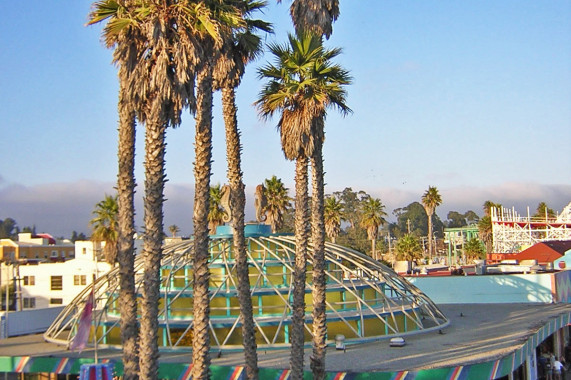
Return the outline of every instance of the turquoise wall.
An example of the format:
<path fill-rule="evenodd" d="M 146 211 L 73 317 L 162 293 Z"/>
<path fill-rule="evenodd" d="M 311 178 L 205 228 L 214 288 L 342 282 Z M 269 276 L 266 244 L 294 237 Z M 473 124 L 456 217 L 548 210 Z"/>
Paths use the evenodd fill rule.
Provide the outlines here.
<path fill-rule="evenodd" d="M 529 302 L 551 303 L 553 298 L 552 293 L 552 279 L 555 274 L 549 273 L 535 274 L 493 275 L 484 275 L 433 277 L 407 277 L 408 281 L 417 287 L 437 304 L 470 303 L 531 303 Z"/>

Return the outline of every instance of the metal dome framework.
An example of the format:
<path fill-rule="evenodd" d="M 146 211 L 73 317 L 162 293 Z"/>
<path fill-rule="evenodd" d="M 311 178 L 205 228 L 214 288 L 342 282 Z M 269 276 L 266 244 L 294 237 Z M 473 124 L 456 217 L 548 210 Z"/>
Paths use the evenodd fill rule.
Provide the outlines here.
<path fill-rule="evenodd" d="M 327 243 L 325 248 L 327 285 L 326 308 L 329 340 L 342 333 L 349 344 L 435 330 L 447 326 L 449 321 L 428 297 L 389 268 L 361 253 L 336 244 Z M 292 277 L 295 254 L 295 240 L 293 236 L 269 234 L 263 225 L 250 225 L 245 228 L 254 319 L 258 348 L 289 347 L 289 326 L 291 322 Z M 191 349 L 193 320 L 192 289 L 193 275 L 191 261 L 194 241 L 188 240 L 164 247 L 161 269 L 161 282 L 159 310 L 159 332 L 161 349 Z M 235 264 L 232 249 L 232 235 L 229 230 L 218 229 L 217 235 L 211 236 L 210 247 L 210 326 L 212 347 L 220 350 L 241 348 L 242 339 Z M 67 306 L 44 334 L 45 341 L 69 345 L 76 333 L 81 314 L 92 289 L 96 300 L 89 342 L 101 347 L 120 346 L 119 313 L 119 268 L 115 267 L 83 291 Z M 312 331 L 312 251 L 308 252 L 306 291 L 305 342 L 310 344 Z M 139 257 L 135 261 L 136 285 L 138 292 L 143 280 L 143 259 Z"/>

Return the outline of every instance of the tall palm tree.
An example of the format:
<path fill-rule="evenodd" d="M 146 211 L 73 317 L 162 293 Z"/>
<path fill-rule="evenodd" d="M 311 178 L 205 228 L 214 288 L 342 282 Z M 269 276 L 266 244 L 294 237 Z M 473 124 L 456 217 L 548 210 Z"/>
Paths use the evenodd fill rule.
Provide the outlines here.
<path fill-rule="evenodd" d="M 341 230 L 341 222 L 343 219 L 343 204 L 337 200 L 337 198 L 333 196 L 330 196 L 325 199 L 324 208 L 324 217 L 326 234 L 330 239 L 332 243 L 336 243 L 336 238 L 339 234 Z"/>
<path fill-rule="evenodd" d="M 250 15 L 257 11 L 262 11 L 266 4 L 262 1 L 247 0 L 240 3 L 239 6 L 244 15 L 245 24 L 244 28 L 235 28 L 225 39 L 222 47 L 218 52 L 214 69 L 214 90 L 221 90 L 222 96 L 222 106 L 226 135 L 226 146 L 228 169 L 227 173 L 230 189 L 230 208 L 234 230 L 233 237 L 233 250 L 236 263 L 236 269 L 238 280 L 238 294 L 242 323 L 242 329 L 246 374 L 249 379 L 258 379 L 258 362 L 256 348 L 255 327 L 254 323 L 244 231 L 245 207 L 245 195 L 241 164 L 241 144 L 237 118 L 236 95 L 235 88 L 238 87 L 245 72 L 246 65 L 260 55 L 262 51 L 261 39 L 257 32 L 272 32 L 271 25 L 261 20 L 253 20 Z"/>
<path fill-rule="evenodd" d="M 105 261 L 112 265 L 116 263 L 118 230 L 117 221 L 118 212 L 117 197 L 115 196 L 105 195 L 104 199 L 96 204 L 94 211 L 92 212 L 95 217 L 89 221 L 92 228 L 92 232 L 91 241 L 104 242 L 105 244 L 103 252 L 104 253 Z"/>
<path fill-rule="evenodd" d="M 140 51 L 142 38 L 141 31 L 136 25 L 120 28 L 114 27 L 131 18 L 128 14 L 120 15 L 120 10 L 129 5 L 129 1 L 120 1 L 115 4 L 103 1 L 97 3 L 89 17 L 89 24 L 99 23 L 109 17 L 109 21 L 103 32 L 104 39 L 108 48 L 115 47 L 113 54 L 113 61 L 118 65 L 119 91 L 118 111 L 119 115 L 119 125 L 117 197 L 118 208 L 117 233 L 117 260 L 119 264 L 120 298 L 120 325 L 123 355 L 124 376 L 126 380 L 138 379 L 139 370 L 137 304 L 134 275 L 134 266 L 135 252 L 134 243 L 135 225 L 134 220 L 135 210 L 134 206 L 135 180 L 134 170 L 135 160 L 135 106 L 129 97 L 130 76 L 137 61 L 137 57 Z"/>
<path fill-rule="evenodd" d="M 313 286 L 313 352 L 311 366 L 315 380 L 325 378 L 325 341 L 326 337 L 325 314 L 325 278 L 324 263 L 325 226 L 323 213 L 324 185 L 324 179 L 322 151 L 323 137 L 323 127 L 325 111 L 322 116 L 314 116 L 312 133 L 316 139 L 313 154 L 309 155 L 311 159 L 313 192 L 312 207 L 312 242 L 314 251 Z M 339 15 L 339 5 L 338 0 L 293 0 L 290 9 L 290 13 L 297 35 L 311 34 L 322 41 L 322 36 L 329 38 L 332 32 L 332 25 Z M 299 350 L 292 348 L 292 362 L 303 357 Z M 344 90 L 341 101 L 346 108 L 342 112 L 350 112 L 349 108 L 344 105 Z M 349 84 L 349 78 L 346 74 L 347 81 L 343 84 Z M 294 351 L 298 358 L 294 360 Z"/>
<path fill-rule="evenodd" d="M 378 235 L 379 227 L 386 223 L 385 216 L 387 215 L 383 208 L 385 208 L 380 199 L 372 198 L 371 197 L 362 202 L 361 219 L 361 226 L 367 230 L 367 234 L 372 246 L 372 256 L 375 260 L 379 259 L 376 252 L 376 242 Z"/>
<path fill-rule="evenodd" d="M 340 110 L 344 115 L 352 111 L 345 103 L 346 92 L 343 86 L 349 84 L 351 79 L 347 71 L 330 61 L 342 51 L 338 49 L 324 49 L 320 36 L 302 34 L 296 37 L 289 34 L 289 44 L 282 45 L 272 44 L 268 47 L 276 60 L 276 64 L 269 64 L 259 69 L 259 78 L 268 79 L 262 90 L 256 103 L 260 116 L 268 118 L 278 111 L 281 115 L 278 125 L 284 154 L 287 159 L 296 161 L 296 191 L 295 210 L 296 260 L 294 271 L 294 286 L 291 343 L 292 349 L 290 363 L 293 379 L 300 379 L 303 375 L 303 334 L 305 302 L 305 259 L 308 243 L 308 165 L 310 160 L 313 167 L 312 177 L 313 191 L 312 211 L 313 279 L 313 322 L 314 350 L 311 364 L 315 378 L 322 378 L 324 374 L 325 342 L 326 333 L 325 316 L 325 296 L 324 245 L 325 237 L 323 217 L 323 173 L 322 146 L 324 138 L 324 122 L 327 108 L 334 107 Z"/>
<path fill-rule="evenodd" d="M 118 210 L 118 230 L 117 261 L 119 265 L 119 279 L 120 283 L 119 296 L 120 320 L 123 355 L 124 379 L 129 380 L 137 379 L 139 370 L 137 307 L 137 299 L 134 270 L 135 252 L 134 240 L 135 230 L 135 214 L 134 197 L 136 184 L 134 172 L 135 162 L 135 136 L 136 132 L 135 113 L 125 100 L 126 96 L 122 94 L 126 89 L 122 79 L 120 86 L 119 117 L 118 178 L 117 182 Z M 120 77 L 123 70 L 120 68 Z"/>
<path fill-rule="evenodd" d="M 232 40 L 233 32 L 237 29 L 244 28 L 246 24 L 244 19 L 246 12 L 244 6 L 244 1 L 212 1 L 208 2 L 197 2 L 197 7 L 206 4 L 205 10 L 210 15 L 208 24 L 203 24 L 202 33 L 193 34 L 199 48 L 199 64 L 196 71 L 196 82 L 197 92 L 195 122 L 195 191 L 193 224 L 194 228 L 194 245 L 193 266 L 194 270 L 193 297 L 194 318 L 193 323 L 193 378 L 201 379 L 209 377 L 209 364 L 210 333 L 209 322 L 210 316 L 209 271 L 208 228 L 209 196 L 212 154 L 212 97 L 214 77 L 214 68 L 220 56 L 215 52 L 224 48 L 225 44 Z M 233 182 L 234 192 L 239 184 Z M 244 266 L 241 259 L 240 267 Z M 240 275 L 244 275 L 242 268 Z"/>
<path fill-rule="evenodd" d="M 428 220 L 428 236 L 429 254 L 429 258 L 432 258 L 433 248 L 433 230 L 432 215 L 434 214 L 436 207 L 442 203 L 442 199 L 436 187 L 429 186 L 428 190 L 424 193 L 421 199 L 422 204 L 427 214 Z"/>
<path fill-rule="evenodd" d="M 267 216 L 267 220 L 271 227 L 272 232 L 276 233 L 283 224 L 284 219 L 284 215 L 290 203 L 290 199 L 288 195 L 288 190 L 284 185 L 281 179 L 274 175 L 269 179 L 265 179 L 264 182 L 265 194 L 267 202 L 263 211 Z"/>

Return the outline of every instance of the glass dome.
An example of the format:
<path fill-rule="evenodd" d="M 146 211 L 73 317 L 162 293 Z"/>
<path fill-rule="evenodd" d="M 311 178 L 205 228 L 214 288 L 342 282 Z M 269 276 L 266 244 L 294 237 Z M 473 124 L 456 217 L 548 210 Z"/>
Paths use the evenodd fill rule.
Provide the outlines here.
<path fill-rule="evenodd" d="M 348 344 L 430 331 L 444 327 L 450 322 L 428 297 L 389 268 L 361 253 L 336 244 L 325 243 L 327 289 L 326 304 L 328 338 L 331 343 L 337 334 L 343 334 Z M 292 297 L 292 276 L 295 252 L 295 237 L 287 234 L 271 234 L 267 225 L 247 225 L 245 231 L 256 338 L 259 348 L 289 347 Z M 159 312 L 160 348 L 191 348 L 193 320 L 193 272 L 191 259 L 193 248 L 192 239 L 164 246 L 162 264 Z M 228 225 L 217 228 L 217 234 L 210 237 L 210 326 L 212 347 L 221 350 L 241 349 L 242 340 L 235 262 L 232 250 L 232 230 Z M 120 335 L 118 297 L 119 282 L 118 278 L 119 268 L 115 267 L 76 297 L 61 313 L 43 336 L 47 341 L 68 345 L 75 335 L 82 310 L 93 287 L 96 302 L 89 342 L 93 344 L 96 338 L 98 346 L 120 346 Z M 306 344 L 310 344 L 312 331 L 312 255 L 309 249 L 307 264 L 305 334 Z M 138 257 L 135 262 L 136 284 L 138 289 L 143 281 L 142 258 Z"/>

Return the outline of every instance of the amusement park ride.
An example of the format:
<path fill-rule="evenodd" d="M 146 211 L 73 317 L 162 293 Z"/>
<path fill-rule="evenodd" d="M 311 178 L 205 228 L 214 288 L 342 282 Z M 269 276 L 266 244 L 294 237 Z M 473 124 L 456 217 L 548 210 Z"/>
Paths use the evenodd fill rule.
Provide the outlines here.
<path fill-rule="evenodd" d="M 509 210 L 504 208 L 499 209 L 491 207 L 491 215 L 493 238 L 493 252 L 504 253 L 517 253 L 537 243 L 556 240 L 571 240 L 571 201 L 556 218 L 550 218 L 547 216 L 539 218 L 530 216 L 528 207 L 527 216 L 521 216 L 513 209 Z"/>

